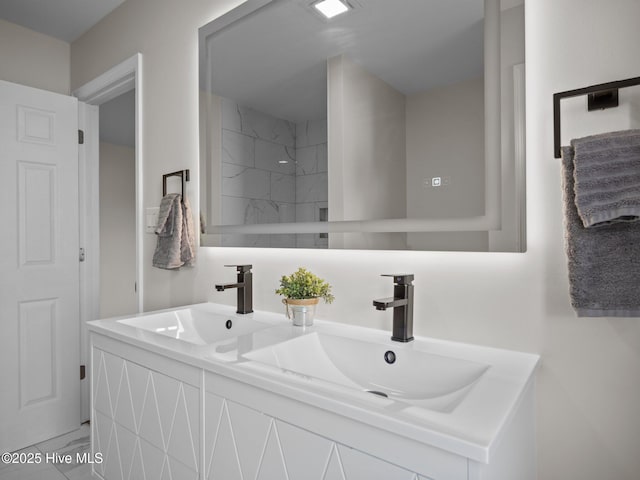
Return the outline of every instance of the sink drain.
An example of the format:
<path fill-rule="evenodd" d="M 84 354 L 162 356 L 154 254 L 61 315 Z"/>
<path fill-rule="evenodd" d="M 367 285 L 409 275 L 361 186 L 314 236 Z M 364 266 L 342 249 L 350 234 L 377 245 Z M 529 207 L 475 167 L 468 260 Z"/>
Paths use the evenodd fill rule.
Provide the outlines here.
<path fill-rule="evenodd" d="M 388 398 L 388 395 L 383 392 L 372 390 L 364 390 L 368 393 L 369 393 L 383 397 Z"/>
<path fill-rule="evenodd" d="M 384 357 L 386 363 L 391 364 L 395 363 L 396 359 L 396 354 L 392 351 L 390 350 L 385 352 Z"/>

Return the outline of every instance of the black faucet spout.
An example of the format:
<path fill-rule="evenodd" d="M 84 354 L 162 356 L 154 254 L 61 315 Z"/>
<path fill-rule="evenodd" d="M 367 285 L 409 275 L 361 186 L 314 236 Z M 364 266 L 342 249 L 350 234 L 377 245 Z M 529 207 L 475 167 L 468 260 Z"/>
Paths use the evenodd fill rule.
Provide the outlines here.
<path fill-rule="evenodd" d="M 373 305 L 379 310 L 383 311 L 388 309 L 408 305 L 408 299 L 402 298 L 389 297 L 389 298 L 378 299 L 373 301 Z"/>
<path fill-rule="evenodd" d="M 219 284 L 215 285 L 216 290 L 219 291 L 223 291 L 228 289 L 244 287 L 244 283 L 231 283 L 229 284 Z"/>

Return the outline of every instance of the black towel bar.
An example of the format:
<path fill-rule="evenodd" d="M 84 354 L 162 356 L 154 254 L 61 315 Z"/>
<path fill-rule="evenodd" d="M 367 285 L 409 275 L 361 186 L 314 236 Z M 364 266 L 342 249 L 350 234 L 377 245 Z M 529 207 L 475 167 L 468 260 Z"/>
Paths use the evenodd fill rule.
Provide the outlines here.
<path fill-rule="evenodd" d="M 560 145 L 561 139 L 560 101 L 564 98 L 568 98 L 585 95 L 589 95 L 589 110 L 608 108 L 618 106 L 618 89 L 638 85 L 640 85 L 640 77 L 635 77 L 629 79 L 605 83 L 568 91 L 556 93 L 553 96 L 554 134 L 554 154 L 555 158 L 561 158 L 561 147 Z"/>
<path fill-rule="evenodd" d="M 190 174 L 189 169 L 185 169 L 187 170 L 182 170 L 163 175 L 163 198 L 168 193 L 166 192 L 167 186 L 167 177 L 178 176 L 181 178 L 182 190 L 182 196 L 184 199 L 185 193 L 185 183 L 190 181 Z"/>

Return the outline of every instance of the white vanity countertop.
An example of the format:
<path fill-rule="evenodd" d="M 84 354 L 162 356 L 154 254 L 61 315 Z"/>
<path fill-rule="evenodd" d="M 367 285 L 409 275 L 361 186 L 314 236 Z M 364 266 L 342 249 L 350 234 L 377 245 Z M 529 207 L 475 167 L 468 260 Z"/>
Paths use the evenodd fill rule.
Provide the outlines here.
<path fill-rule="evenodd" d="M 534 380 L 534 373 L 539 360 L 538 355 L 416 336 L 415 341 L 404 344 L 390 341 L 390 332 L 318 320 L 313 327 L 295 327 L 281 314 L 257 311 L 247 315 L 237 315 L 233 306 L 206 303 L 129 316 L 88 322 L 89 330 L 165 356 L 344 416 L 480 462 L 487 463 L 505 425 L 517 407 L 526 389 Z M 297 375 L 256 361 L 246 360 L 245 353 L 255 358 L 256 353 L 288 340 L 314 333 L 352 339 L 381 345 L 396 352 L 399 357 L 413 352 L 487 365 L 487 369 L 469 386 L 451 408 L 438 409 L 426 408 L 417 400 L 398 401 L 392 398 L 385 398 L 341 385 L 304 375 Z M 162 312 L 174 312 L 186 308 L 226 317 L 240 323 L 244 319 L 264 322 L 264 327 L 232 340 L 226 339 L 215 343 L 200 345 L 122 323 L 123 319 L 135 319 L 131 323 L 145 324 Z"/>

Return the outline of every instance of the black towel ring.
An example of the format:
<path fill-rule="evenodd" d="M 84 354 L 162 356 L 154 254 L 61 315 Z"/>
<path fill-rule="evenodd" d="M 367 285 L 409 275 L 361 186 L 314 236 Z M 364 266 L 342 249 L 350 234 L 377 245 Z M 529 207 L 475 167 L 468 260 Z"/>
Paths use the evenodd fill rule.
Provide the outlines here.
<path fill-rule="evenodd" d="M 560 103 L 562 99 L 577 96 L 588 95 L 588 111 L 617 107 L 618 105 L 618 89 L 623 88 L 640 85 L 640 77 L 633 78 L 600 84 L 577 89 L 556 93 L 553 96 L 554 136 L 554 158 L 561 158 L 561 136 Z"/>
<path fill-rule="evenodd" d="M 181 178 L 182 190 L 182 199 L 185 195 L 185 183 L 190 181 L 190 174 L 189 169 L 185 169 L 187 170 L 182 170 L 163 175 L 163 198 L 167 193 L 167 177 L 178 176 Z"/>

